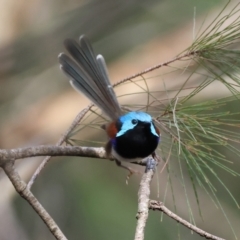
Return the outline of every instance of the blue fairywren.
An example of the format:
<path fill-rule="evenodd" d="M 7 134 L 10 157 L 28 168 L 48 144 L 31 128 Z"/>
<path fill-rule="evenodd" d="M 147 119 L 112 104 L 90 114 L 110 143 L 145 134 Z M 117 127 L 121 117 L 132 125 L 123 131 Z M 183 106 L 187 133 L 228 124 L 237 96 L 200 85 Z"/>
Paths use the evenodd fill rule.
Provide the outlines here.
<path fill-rule="evenodd" d="M 108 155 L 112 154 L 118 161 L 137 162 L 150 155 L 154 156 L 160 137 L 160 131 L 156 128 L 150 115 L 144 112 L 131 112 L 124 114 L 123 113 L 116 97 L 115 93 L 109 80 L 107 69 L 103 56 L 99 55 L 95 56 L 90 43 L 84 35 L 79 38 L 79 43 L 70 39 L 65 40 L 64 44 L 72 59 L 64 53 L 59 54 L 59 58 L 60 66 L 64 73 L 71 79 L 70 83 L 76 90 L 81 92 L 85 95 L 111 119 L 111 122 L 105 125 L 104 128 L 109 138 L 109 140 L 105 148 Z"/>

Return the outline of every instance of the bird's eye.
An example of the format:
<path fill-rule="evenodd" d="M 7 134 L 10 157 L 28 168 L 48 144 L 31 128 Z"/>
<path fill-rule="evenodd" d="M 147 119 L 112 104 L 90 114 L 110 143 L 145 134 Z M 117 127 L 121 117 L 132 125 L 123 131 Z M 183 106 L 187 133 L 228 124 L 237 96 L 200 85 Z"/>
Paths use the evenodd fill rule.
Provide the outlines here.
<path fill-rule="evenodd" d="M 138 120 L 134 119 L 132 120 L 132 124 L 134 124 L 134 125 L 138 123 Z"/>

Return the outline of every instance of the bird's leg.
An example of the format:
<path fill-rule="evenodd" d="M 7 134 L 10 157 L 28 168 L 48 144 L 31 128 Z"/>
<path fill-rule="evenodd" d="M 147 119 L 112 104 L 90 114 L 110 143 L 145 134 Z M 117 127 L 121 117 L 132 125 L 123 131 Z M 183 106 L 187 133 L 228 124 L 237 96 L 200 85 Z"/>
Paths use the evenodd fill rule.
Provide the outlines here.
<path fill-rule="evenodd" d="M 127 170 L 128 170 L 129 173 L 128 174 L 126 178 L 126 184 L 128 184 L 128 181 L 133 174 L 142 174 L 140 172 L 133 169 L 127 166 L 123 165 L 121 161 L 117 160 L 115 160 L 115 161 L 117 165 L 118 166 Z"/>
<path fill-rule="evenodd" d="M 162 157 L 161 157 L 154 152 L 153 151 L 152 156 L 157 162 L 157 165 L 162 163 L 163 161 Z"/>
<path fill-rule="evenodd" d="M 115 160 L 115 161 L 117 165 L 118 166 L 124 169 L 128 170 L 129 173 L 128 174 L 126 180 L 126 184 L 128 184 L 128 181 L 133 174 L 141 174 L 140 172 L 133 169 L 129 167 L 122 164 L 122 162 L 116 159 Z M 106 155 L 109 157 L 111 156 L 111 152 L 112 146 L 111 141 L 108 141 L 106 145 L 105 146 Z"/>

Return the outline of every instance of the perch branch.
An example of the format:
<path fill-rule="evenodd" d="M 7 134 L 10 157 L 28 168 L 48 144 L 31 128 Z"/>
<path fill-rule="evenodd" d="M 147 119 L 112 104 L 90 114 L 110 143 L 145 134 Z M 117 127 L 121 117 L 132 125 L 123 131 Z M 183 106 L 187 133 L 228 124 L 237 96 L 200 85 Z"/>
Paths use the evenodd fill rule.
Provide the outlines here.
<path fill-rule="evenodd" d="M 137 216 L 137 223 L 134 240 L 143 240 L 144 238 L 145 228 L 148 216 L 149 208 L 150 185 L 150 184 L 154 174 L 154 170 L 153 169 L 149 169 L 144 173 L 141 180 L 139 189 L 138 194 L 138 212 L 136 218 Z"/>
<path fill-rule="evenodd" d="M 85 147 L 75 146 L 63 146 L 47 145 L 43 145 L 41 146 L 27 147 L 23 148 L 11 149 L 0 149 L 0 167 L 6 163 L 10 161 L 14 161 L 19 159 L 32 157 L 41 156 L 76 156 L 96 158 L 106 158 L 106 156 L 104 148 Z"/>
<path fill-rule="evenodd" d="M 27 186 L 25 182 L 23 182 L 14 168 L 14 162 L 19 159 L 24 158 L 40 156 L 67 156 L 88 157 L 102 159 L 106 159 L 106 154 L 104 148 L 83 147 L 75 146 L 50 146 L 44 146 L 30 147 L 14 149 L 0 149 L 0 167 L 2 167 L 9 178 L 12 182 L 17 192 L 29 202 L 35 210 L 40 216 L 45 221 L 43 217 L 46 216 L 44 212 L 46 212 L 44 209 L 39 212 L 42 207 L 35 197 L 33 195 L 30 190 Z M 144 240 L 144 231 L 146 224 L 149 209 L 162 211 L 167 215 L 172 218 L 176 221 L 187 227 L 198 234 L 208 239 L 219 240 L 224 240 L 205 231 L 193 225 L 172 212 L 168 209 L 160 202 L 152 200 L 149 200 L 150 190 L 150 185 L 152 178 L 154 174 L 154 171 L 150 169 L 145 173 L 143 174 L 140 185 L 138 196 L 138 203 L 137 224 L 135 236 L 135 240 Z M 53 221 L 50 216 L 49 216 L 51 221 Z M 66 239 L 64 238 L 56 238 L 59 239 Z M 44 213 L 44 216 L 41 214 Z"/>

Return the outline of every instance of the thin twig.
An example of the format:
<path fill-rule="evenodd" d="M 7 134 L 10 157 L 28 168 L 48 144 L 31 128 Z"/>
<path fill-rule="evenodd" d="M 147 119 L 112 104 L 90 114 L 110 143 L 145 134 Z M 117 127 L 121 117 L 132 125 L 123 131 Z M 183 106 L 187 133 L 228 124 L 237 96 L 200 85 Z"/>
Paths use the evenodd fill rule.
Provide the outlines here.
<path fill-rule="evenodd" d="M 20 177 L 17 171 L 15 170 L 13 161 L 10 161 L 5 164 L 2 167 L 6 174 L 21 197 L 23 197 L 33 208 L 42 219 L 53 235 L 57 240 L 67 240 L 67 239 L 58 226 L 49 214 L 44 208 L 38 201 L 32 193 L 27 187 L 27 185 Z"/>
<path fill-rule="evenodd" d="M 83 109 L 76 117 L 68 129 L 62 136 L 57 143 L 56 146 L 59 146 L 63 144 L 68 136 L 71 132 L 82 119 L 89 110 L 93 105 L 92 103 L 91 105 Z M 27 185 L 27 186 L 30 190 L 34 182 L 51 158 L 53 156 L 47 156 L 41 163 L 36 170 L 32 176 L 30 180 Z"/>
<path fill-rule="evenodd" d="M 201 236 L 207 238 L 205 239 L 220 240 L 224 240 L 224 239 L 213 235 L 193 225 L 187 221 L 183 219 L 171 211 L 166 207 L 164 206 L 162 202 L 157 201 L 153 200 L 150 200 L 149 203 L 149 209 L 162 211 L 164 213 L 175 220 L 176 221 L 180 223 L 191 230 L 195 232 Z"/>
<path fill-rule="evenodd" d="M 137 216 L 137 223 L 134 240 L 143 240 L 144 238 L 145 228 L 148 216 L 149 208 L 150 185 L 150 184 L 154 174 L 154 170 L 152 169 L 148 169 L 143 175 L 140 183 L 140 187 L 138 193 L 138 212 L 136 218 Z"/>
<path fill-rule="evenodd" d="M 192 52 L 187 52 L 187 53 L 176 57 L 170 60 L 156 65 L 146 69 L 140 72 L 126 78 L 121 80 L 114 84 L 113 83 L 113 87 L 117 86 L 127 81 L 131 80 L 135 78 L 143 75 L 147 73 L 151 72 L 164 66 L 167 66 L 172 63 L 176 61 L 182 60 L 183 58 L 187 58 L 195 55 L 199 53 L 199 51 L 190 51 Z"/>

